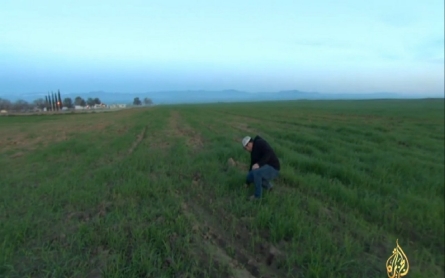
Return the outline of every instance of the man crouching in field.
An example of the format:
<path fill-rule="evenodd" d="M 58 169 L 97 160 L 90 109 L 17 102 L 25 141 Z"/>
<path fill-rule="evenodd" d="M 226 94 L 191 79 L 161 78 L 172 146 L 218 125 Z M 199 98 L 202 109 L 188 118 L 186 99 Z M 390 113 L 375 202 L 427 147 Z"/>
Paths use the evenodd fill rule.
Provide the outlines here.
<path fill-rule="evenodd" d="M 246 180 L 247 185 L 254 183 L 255 187 L 255 193 L 249 198 L 252 200 L 261 198 L 262 194 L 262 189 L 263 187 L 268 190 L 272 190 L 272 185 L 270 181 L 275 178 L 278 177 L 280 169 L 280 163 L 274 151 L 268 143 L 264 139 L 257 135 L 254 139 L 248 136 L 244 137 L 242 140 L 242 144 L 245 149 L 251 153 L 251 161 Z"/>

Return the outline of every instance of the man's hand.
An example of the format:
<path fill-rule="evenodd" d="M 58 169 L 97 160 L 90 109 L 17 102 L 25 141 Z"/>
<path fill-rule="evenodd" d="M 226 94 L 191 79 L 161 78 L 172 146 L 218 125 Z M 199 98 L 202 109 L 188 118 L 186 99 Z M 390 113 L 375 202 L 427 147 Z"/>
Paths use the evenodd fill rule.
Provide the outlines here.
<path fill-rule="evenodd" d="M 259 167 L 258 163 L 257 163 L 252 166 L 252 170 L 258 169 Z"/>

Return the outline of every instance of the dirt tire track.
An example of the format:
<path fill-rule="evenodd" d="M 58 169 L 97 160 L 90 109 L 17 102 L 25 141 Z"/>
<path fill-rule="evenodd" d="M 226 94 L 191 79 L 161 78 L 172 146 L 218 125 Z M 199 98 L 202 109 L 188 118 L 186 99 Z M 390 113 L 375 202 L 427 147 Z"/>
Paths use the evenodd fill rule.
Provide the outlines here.
<path fill-rule="evenodd" d="M 209 226 L 201 224 L 200 223 L 196 216 L 196 210 L 190 210 L 190 206 L 186 202 L 182 202 L 181 208 L 184 215 L 189 219 L 192 224 L 192 238 L 198 245 L 193 246 L 190 251 L 193 254 L 202 260 L 198 263 L 203 267 L 211 265 L 219 270 L 224 270 L 218 273 L 222 276 L 217 277 L 245 278 L 252 278 L 258 276 L 252 276 L 250 272 L 243 267 L 238 261 L 229 256 L 225 250 L 221 248 L 215 238 L 218 238 L 214 234 L 210 232 Z M 178 200 L 183 199 L 175 191 L 174 194 Z M 226 270 L 230 269 L 230 271 Z"/>
<path fill-rule="evenodd" d="M 132 146 L 128 151 L 128 154 L 131 154 L 136 148 L 138 146 L 145 136 L 145 133 L 147 129 L 147 126 L 145 126 L 141 132 L 137 137 L 137 138 L 134 142 Z"/>
<path fill-rule="evenodd" d="M 254 259 L 246 254 L 244 250 L 240 251 L 237 247 L 229 243 L 229 241 L 220 235 L 213 226 L 208 224 L 209 221 L 212 222 L 211 216 L 210 216 L 200 207 L 192 202 L 188 202 L 182 204 L 183 211 L 189 218 L 194 219 L 193 230 L 198 233 L 201 238 L 204 246 L 214 251 L 219 262 L 227 264 L 232 270 L 233 274 L 236 278 L 247 277 L 262 277 L 258 268 L 254 263 Z M 230 248 L 234 249 L 234 253 L 231 257 L 226 250 Z"/>
<path fill-rule="evenodd" d="M 214 249 L 217 247 L 197 236 L 193 236 L 193 239 L 201 245 L 197 246 L 194 246 L 188 251 L 193 255 L 201 260 L 197 264 L 203 269 L 205 269 L 212 265 L 212 271 L 218 272 L 218 276 L 211 276 L 214 277 L 231 277 L 235 278 L 242 277 L 251 277 L 246 275 L 241 270 L 239 275 L 238 273 L 232 274 L 229 270 L 229 261 L 226 257 L 222 256 L 217 252 L 220 250 Z M 214 275 L 216 273 L 210 273 Z"/>
<path fill-rule="evenodd" d="M 204 200 L 203 196 L 195 196 L 187 202 L 187 207 L 190 208 L 200 221 L 205 230 L 204 236 L 212 239 L 214 243 L 224 250 L 230 250 L 234 253 L 232 257 L 241 264 L 249 273 L 255 277 L 287 277 L 287 273 L 279 267 L 283 262 L 284 254 L 270 243 L 266 242 L 254 247 L 254 253 L 248 251 L 250 246 L 252 235 L 247 225 L 241 225 L 242 220 L 232 217 L 227 213 L 220 209 L 216 209 L 212 212 L 208 205 L 209 202 Z M 233 237 L 224 234 L 225 227 L 224 222 L 228 223 L 235 220 L 237 221 L 235 236 Z M 217 220 L 211 215 L 220 215 L 224 219 Z M 268 239 L 263 236 L 266 241 Z M 199 205 L 206 203 L 206 205 Z"/>
<path fill-rule="evenodd" d="M 202 148 L 204 145 L 203 139 L 199 133 L 186 124 L 182 123 L 181 117 L 178 111 L 172 111 L 170 117 L 169 122 L 170 130 L 168 135 L 176 137 L 184 137 L 186 140 L 186 146 L 196 149 Z"/>

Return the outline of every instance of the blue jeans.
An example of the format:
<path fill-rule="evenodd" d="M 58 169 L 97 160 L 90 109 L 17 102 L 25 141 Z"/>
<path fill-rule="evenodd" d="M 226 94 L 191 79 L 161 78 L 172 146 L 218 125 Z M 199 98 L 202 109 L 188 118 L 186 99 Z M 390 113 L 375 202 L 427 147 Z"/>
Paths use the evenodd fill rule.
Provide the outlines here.
<path fill-rule="evenodd" d="M 270 189 L 272 186 L 269 181 L 275 178 L 279 175 L 279 171 L 278 171 L 274 168 L 271 166 L 267 164 L 257 169 L 249 171 L 246 178 L 246 183 L 249 184 L 254 183 L 255 185 L 255 191 L 254 196 L 259 199 L 262 195 L 262 188 Z"/>

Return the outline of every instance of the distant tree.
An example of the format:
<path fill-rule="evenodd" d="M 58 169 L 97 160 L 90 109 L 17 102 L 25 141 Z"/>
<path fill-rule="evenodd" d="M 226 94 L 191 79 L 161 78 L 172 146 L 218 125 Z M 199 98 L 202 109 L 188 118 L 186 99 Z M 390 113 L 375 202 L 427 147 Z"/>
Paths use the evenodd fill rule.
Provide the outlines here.
<path fill-rule="evenodd" d="M 54 94 L 55 93 L 51 92 L 50 97 L 51 109 L 52 111 L 56 111 L 57 110 L 56 101 L 54 95 Z"/>
<path fill-rule="evenodd" d="M 60 108 L 61 109 L 62 109 L 64 105 L 63 104 L 60 93 L 60 90 L 58 90 L 57 101 Z"/>
<path fill-rule="evenodd" d="M 88 98 L 86 102 L 88 106 L 94 106 L 95 103 L 93 98 Z"/>
<path fill-rule="evenodd" d="M 152 105 L 153 103 L 151 99 L 146 97 L 145 99 L 144 97 L 144 104 L 147 105 Z"/>
<path fill-rule="evenodd" d="M 65 98 L 63 101 L 63 107 L 72 108 L 73 108 L 73 103 L 72 99 L 68 97 L 69 98 Z"/>
<path fill-rule="evenodd" d="M 16 111 L 25 111 L 29 109 L 30 107 L 29 103 L 27 101 L 23 100 L 19 99 L 21 100 L 18 100 L 12 105 L 12 109 Z"/>
<path fill-rule="evenodd" d="M 97 97 L 93 99 L 95 105 L 96 104 L 101 104 L 102 103 L 99 98 L 98 99 Z"/>
<path fill-rule="evenodd" d="M 53 93 L 53 91 L 51 94 L 52 96 L 54 108 L 55 111 L 59 111 L 60 110 L 59 101 L 58 103 L 57 93 Z"/>
<path fill-rule="evenodd" d="M 0 98 L 0 110 L 11 110 L 12 106 L 12 104 L 9 100 Z"/>
<path fill-rule="evenodd" d="M 49 99 L 47 94 L 45 97 L 45 107 L 47 110 L 48 112 L 50 109 L 50 104 Z"/>
<path fill-rule="evenodd" d="M 84 99 L 79 96 L 77 96 L 74 101 L 74 105 L 79 106 L 86 106 L 86 103 Z"/>
<path fill-rule="evenodd" d="M 141 105 L 142 103 L 139 98 L 140 97 L 136 97 L 135 99 L 134 97 L 133 105 Z"/>
<path fill-rule="evenodd" d="M 44 109 L 46 106 L 46 102 L 43 98 L 39 98 L 39 99 L 34 100 L 33 103 L 34 106 L 40 109 Z"/>

